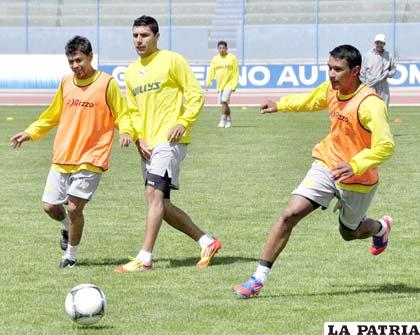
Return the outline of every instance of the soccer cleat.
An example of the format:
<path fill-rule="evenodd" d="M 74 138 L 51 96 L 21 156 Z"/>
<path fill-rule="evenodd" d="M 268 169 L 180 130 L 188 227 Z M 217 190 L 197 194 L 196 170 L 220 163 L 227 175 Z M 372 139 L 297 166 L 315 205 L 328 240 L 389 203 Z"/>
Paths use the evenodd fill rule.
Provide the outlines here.
<path fill-rule="evenodd" d="M 239 284 L 234 287 L 234 292 L 238 297 L 246 299 L 250 298 L 253 296 L 257 296 L 260 292 L 264 285 L 263 283 L 252 276 L 249 280 L 243 283 Z"/>
<path fill-rule="evenodd" d="M 149 270 L 153 269 L 152 268 L 152 264 L 148 265 L 145 264 L 139 260 L 135 258 L 131 258 L 129 262 L 123 265 L 119 265 L 115 270 L 115 272 L 123 273 L 128 272 L 141 272 Z"/>
<path fill-rule="evenodd" d="M 71 268 L 75 267 L 77 261 L 66 258 L 63 257 L 60 262 L 59 267 L 62 268 Z"/>
<path fill-rule="evenodd" d="M 60 246 L 63 251 L 66 251 L 68 246 L 68 231 L 67 231 L 63 229 L 61 230 L 60 245 Z"/>
<path fill-rule="evenodd" d="M 221 119 L 218 125 L 218 128 L 225 128 L 226 121 L 222 119 L 222 121 Z"/>
<path fill-rule="evenodd" d="M 382 236 L 372 236 L 372 243 L 370 249 L 372 254 L 376 256 L 377 255 L 381 254 L 387 247 L 390 233 L 393 220 L 390 216 L 383 216 L 379 221 L 386 224 L 387 228 L 385 234 Z"/>
<path fill-rule="evenodd" d="M 202 249 L 201 253 L 201 257 L 200 261 L 196 264 L 196 267 L 201 268 L 207 267 L 208 266 L 215 255 L 222 247 L 222 245 L 220 241 L 216 239 L 214 239 L 214 241 L 207 246 L 208 247 Z"/>

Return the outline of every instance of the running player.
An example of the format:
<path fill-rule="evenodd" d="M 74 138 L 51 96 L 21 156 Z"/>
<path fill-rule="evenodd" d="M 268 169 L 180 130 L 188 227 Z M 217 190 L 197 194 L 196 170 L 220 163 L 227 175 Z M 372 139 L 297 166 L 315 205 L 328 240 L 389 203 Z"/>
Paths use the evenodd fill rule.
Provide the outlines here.
<path fill-rule="evenodd" d="M 265 245 L 258 267 L 249 280 L 234 287 L 234 291 L 239 297 L 246 298 L 259 294 L 265 283 L 273 264 L 286 245 L 294 227 L 299 221 L 319 207 L 326 208 L 334 197 L 339 200 L 335 209 L 339 209 L 339 231 L 343 239 L 347 241 L 372 237 L 371 251 L 372 255 L 378 255 L 386 249 L 393 219 L 387 215 L 378 220 L 367 218 L 366 215 L 379 181 L 378 172 L 376 167 L 391 157 L 394 150 L 394 144 L 388 123 L 387 107 L 383 100 L 370 88 L 360 82 L 359 75 L 362 59 L 359 51 L 351 45 L 341 45 L 332 50 L 328 62 L 330 80 L 322 84 L 309 94 L 300 94 L 287 96 L 278 102 L 268 101 L 261 106 L 261 113 L 311 111 L 315 111 L 328 108 L 331 127 L 329 135 L 314 147 L 312 154 L 314 161 L 302 183 L 293 191 L 290 203 L 272 227 Z"/>

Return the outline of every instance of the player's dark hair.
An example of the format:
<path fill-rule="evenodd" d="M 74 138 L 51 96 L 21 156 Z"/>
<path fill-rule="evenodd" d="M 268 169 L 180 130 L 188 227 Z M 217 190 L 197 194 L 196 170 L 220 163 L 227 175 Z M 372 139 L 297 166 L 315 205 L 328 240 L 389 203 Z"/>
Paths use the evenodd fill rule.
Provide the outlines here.
<path fill-rule="evenodd" d="M 346 60 L 348 64 L 350 69 L 351 69 L 356 66 L 361 66 L 362 62 L 362 57 L 358 49 L 351 45 L 341 45 L 334 48 L 331 52 L 330 50 L 330 55 L 336 59 L 340 60 L 344 59 Z"/>
<path fill-rule="evenodd" d="M 159 27 L 157 22 L 154 18 L 149 16 L 144 15 L 134 20 L 133 27 L 144 26 L 149 26 L 154 35 L 156 35 L 159 31 Z"/>
<path fill-rule="evenodd" d="M 92 47 L 90 42 L 87 38 L 82 36 L 76 35 L 67 42 L 65 46 L 65 52 L 66 56 L 69 56 L 78 51 L 86 55 L 90 55 L 92 52 Z"/>
<path fill-rule="evenodd" d="M 227 42 L 222 40 L 218 42 L 217 47 L 219 47 L 220 45 L 224 45 L 227 49 Z"/>

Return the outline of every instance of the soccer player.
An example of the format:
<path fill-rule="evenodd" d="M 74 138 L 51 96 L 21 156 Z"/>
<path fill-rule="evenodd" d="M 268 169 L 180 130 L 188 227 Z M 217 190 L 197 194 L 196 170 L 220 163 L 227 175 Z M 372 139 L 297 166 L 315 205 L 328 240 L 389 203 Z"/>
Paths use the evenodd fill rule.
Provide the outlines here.
<path fill-rule="evenodd" d="M 359 51 L 351 45 L 341 45 L 331 50 L 328 62 L 329 80 L 320 85 L 310 93 L 291 95 L 283 98 L 278 102 L 268 101 L 261 106 L 261 113 L 284 112 L 315 111 L 328 108 L 331 124 L 330 133 L 313 148 L 312 154 L 314 161 L 302 182 L 293 192 L 289 205 L 281 214 L 277 222 L 272 226 L 256 271 L 249 280 L 234 287 L 234 291 L 239 297 L 246 298 L 257 295 L 263 287 L 273 264 L 286 245 L 294 227 L 299 221 L 319 207 L 326 208 L 335 196 L 338 200 L 336 207 L 339 211 L 339 232 L 345 241 L 372 237 L 371 251 L 372 255 L 378 255 L 386 249 L 393 219 L 387 215 L 378 220 L 367 218 L 366 213 L 370 205 L 379 181 L 377 166 L 393 156 L 394 144 L 388 123 L 387 107 L 383 100 L 370 88 L 360 82 L 359 75 L 362 60 Z"/>
<path fill-rule="evenodd" d="M 361 81 L 375 90 L 377 94 L 381 96 L 388 106 L 389 104 L 390 96 L 388 80 L 386 79 L 394 77 L 396 70 L 395 60 L 390 54 L 389 52 L 384 49 L 385 43 L 385 34 L 377 34 L 374 40 L 375 46 L 364 55 L 360 75 Z"/>
<path fill-rule="evenodd" d="M 170 51 L 158 49 L 157 45 L 160 34 L 158 24 L 154 18 L 147 16 L 141 16 L 134 21 L 132 29 L 134 46 L 140 57 L 128 67 L 125 76 L 128 109 L 132 116 L 137 139 L 136 144 L 141 157 L 141 162 L 145 185 L 145 192 L 147 207 L 146 229 L 143 245 L 137 256 L 129 262 L 116 268 L 116 272 L 139 272 L 152 269 L 152 252 L 163 220 L 172 226 L 198 242 L 202 250 L 200 261 L 195 265 L 199 268 L 205 267 L 209 265 L 213 257 L 221 248 L 220 241 L 201 231 L 184 211 L 173 205 L 170 199 L 171 189 L 179 189 L 180 164 L 185 157 L 187 150 L 187 145 L 191 140 L 191 127 L 197 119 L 203 107 L 204 99 L 202 90 L 186 60 L 180 55 Z"/>
<path fill-rule="evenodd" d="M 42 206 L 45 212 L 53 219 L 62 223 L 60 245 L 64 253 L 59 264 L 61 268 L 74 267 L 76 263 L 79 244 L 81 240 L 84 224 L 84 218 L 83 211 L 85 206 L 92 197 L 98 186 L 102 173 L 108 169 L 110 152 L 113 142 L 115 125 L 119 127 L 119 143 L 121 147 L 128 147 L 134 132 L 124 98 L 116 81 L 108 74 L 95 70 L 92 66 L 93 53 L 91 44 L 86 37 L 76 36 L 69 40 L 65 47 L 65 52 L 70 67 L 74 74 L 63 77 L 52 103 L 40 116 L 38 120 L 31 124 L 26 130 L 11 137 L 11 145 L 15 148 L 20 147 L 23 142 L 31 140 L 35 141 L 45 136 L 53 127 L 58 126 L 53 148 L 52 166 L 48 176 L 42 200 Z"/>
<path fill-rule="evenodd" d="M 217 46 L 218 48 L 219 54 L 214 57 L 211 62 L 209 72 L 206 81 L 206 92 L 213 79 L 216 78 L 218 95 L 218 102 L 221 106 L 221 118 L 218 127 L 221 128 L 230 128 L 232 125 L 231 111 L 229 106 L 231 93 L 236 90 L 239 79 L 239 70 L 236 56 L 228 52 L 227 42 L 223 41 L 219 41 Z"/>

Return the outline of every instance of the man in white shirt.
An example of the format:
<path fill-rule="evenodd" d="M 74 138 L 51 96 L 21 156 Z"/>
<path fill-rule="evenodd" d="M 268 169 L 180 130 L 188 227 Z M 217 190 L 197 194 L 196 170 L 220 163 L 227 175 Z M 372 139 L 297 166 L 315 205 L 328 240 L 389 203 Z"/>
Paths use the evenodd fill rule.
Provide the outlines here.
<path fill-rule="evenodd" d="M 396 66 L 394 58 L 390 54 L 389 52 L 384 49 L 386 39 L 384 34 L 376 34 L 374 42 L 376 45 L 363 56 L 362 65 L 360 76 L 361 81 L 375 90 L 377 94 L 383 98 L 387 105 L 389 105 L 390 93 L 387 78 L 392 78 L 396 72 Z"/>

